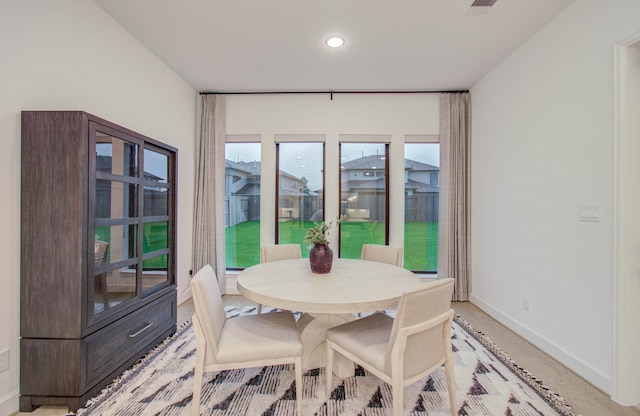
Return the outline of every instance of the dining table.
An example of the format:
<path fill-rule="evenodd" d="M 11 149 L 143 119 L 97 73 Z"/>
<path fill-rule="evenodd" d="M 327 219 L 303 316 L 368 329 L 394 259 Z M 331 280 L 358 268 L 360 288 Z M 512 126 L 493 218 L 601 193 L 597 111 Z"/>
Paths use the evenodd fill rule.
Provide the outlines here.
<path fill-rule="evenodd" d="M 356 319 L 355 314 L 396 308 L 402 293 L 421 284 L 421 280 L 412 271 L 393 265 L 369 260 L 334 258 L 330 273 L 323 274 L 312 273 L 307 258 L 261 263 L 242 270 L 237 277 L 237 288 L 245 298 L 263 305 L 302 313 L 297 322 L 303 345 L 302 367 L 306 370 L 324 367 L 326 363 L 325 333 L 327 329 Z M 351 361 L 336 353 L 335 372 L 340 378 L 353 375 L 354 367 Z"/>

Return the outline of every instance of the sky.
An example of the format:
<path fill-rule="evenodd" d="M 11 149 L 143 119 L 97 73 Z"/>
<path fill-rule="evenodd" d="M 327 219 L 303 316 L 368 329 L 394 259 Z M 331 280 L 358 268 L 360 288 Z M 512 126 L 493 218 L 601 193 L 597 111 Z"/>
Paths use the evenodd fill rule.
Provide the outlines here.
<path fill-rule="evenodd" d="M 279 147 L 280 155 L 280 169 L 285 171 L 297 177 L 306 177 L 309 181 L 309 188 L 313 190 L 322 188 L 322 143 L 280 143 Z M 405 144 L 405 158 L 439 167 L 439 144 L 413 144 Z M 236 162 L 241 161 L 248 162 L 260 160 L 260 143 L 226 143 L 226 159 Z M 384 144 L 356 143 L 344 143 L 341 150 L 343 161 L 349 161 L 364 156 L 384 153 Z"/>

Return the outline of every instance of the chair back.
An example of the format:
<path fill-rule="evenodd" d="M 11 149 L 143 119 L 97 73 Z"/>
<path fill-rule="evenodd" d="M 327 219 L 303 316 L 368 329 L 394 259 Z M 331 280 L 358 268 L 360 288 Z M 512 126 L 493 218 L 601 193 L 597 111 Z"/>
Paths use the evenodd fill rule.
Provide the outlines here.
<path fill-rule="evenodd" d="M 363 244 L 361 255 L 361 259 L 382 262 L 402 267 L 403 263 L 403 249 L 399 247 L 371 244 Z"/>
<path fill-rule="evenodd" d="M 276 245 L 270 246 L 265 246 L 261 247 L 261 263 L 271 262 L 272 261 L 292 259 L 297 259 L 301 258 L 301 249 L 299 244 L 280 244 Z"/>
<path fill-rule="evenodd" d="M 94 267 L 102 266 L 102 265 L 106 264 L 107 252 L 109 247 L 109 243 L 102 241 L 96 239 L 94 250 Z"/>
<path fill-rule="evenodd" d="M 450 332 L 453 313 L 451 305 L 454 283 L 453 279 L 448 278 L 420 285 L 415 289 L 405 292 L 402 296 L 398 306 L 392 329 L 387 352 L 385 367 L 391 368 L 393 353 L 398 354 L 399 362 L 404 362 L 404 372 L 405 378 L 411 377 L 429 369 L 444 359 L 447 347 L 450 343 Z"/>
<path fill-rule="evenodd" d="M 212 348 L 213 357 L 217 354 L 217 347 L 218 341 L 226 320 L 226 316 L 216 275 L 213 269 L 210 265 L 206 265 L 195 274 L 190 283 L 195 310 L 195 315 L 201 327 L 207 345 L 207 349 Z"/>

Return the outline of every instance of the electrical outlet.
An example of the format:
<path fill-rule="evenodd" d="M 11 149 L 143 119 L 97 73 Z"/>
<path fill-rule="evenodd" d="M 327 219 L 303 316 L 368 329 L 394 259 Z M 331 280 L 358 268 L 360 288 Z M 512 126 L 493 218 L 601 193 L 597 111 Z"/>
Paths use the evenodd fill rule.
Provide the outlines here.
<path fill-rule="evenodd" d="M 523 307 L 525 311 L 529 312 L 530 310 L 530 299 L 526 297 L 524 297 L 523 300 Z"/>
<path fill-rule="evenodd" d="M 2 351 L 0 351 L 0 372 L 2 372 L 8 370 L 9 366 L 9 351 L 10 350 L 6 349 Z"/>

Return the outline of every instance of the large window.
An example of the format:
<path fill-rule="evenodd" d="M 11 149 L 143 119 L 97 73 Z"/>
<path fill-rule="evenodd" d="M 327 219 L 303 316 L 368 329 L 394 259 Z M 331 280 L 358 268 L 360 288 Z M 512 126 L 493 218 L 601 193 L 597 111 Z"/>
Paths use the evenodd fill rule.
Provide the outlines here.
<path fill-rule="evenodd" d="M 425 272 L 437 272 L 438 244 L 438 227 L 440 180 L 440 145 L 436 142 L 429 143 L 405 143 L 404 180 L 405 209 L 404 252 L 404 267 L 410 270 Z"/>
<path fill-rule="evenodd" d="M 340 189 L 340 215 L 347 215 L 347 220 L 340 223 L 340 258 L 360 258 L 363 243 L 378 244 L 388 244 L 388 144 L 382 143 L 359 143 L 340 143 L 340 168 L 341 172 Z"/>
<path fill-rule="evenodd" d="M 276 243 L 281 244 L 291 243 L 300 244 L 303 257 L 308 257 L 308 250 L 303 241 L 306 231 L 316 223 L 323 220 L 324 164 L 324 143 L 311 143 L 288 142 L 277 144 L 276 161 L 277 169 L 276 226 Z"/>
<path fill-rule="evenodd" d="M 260 263 L 260 202 L 261 180 L 260 143 L 255 142 L 247 143 L 241 143 L 227 142 L 225 150 L 225 220 L 226 242 L 226 263 L 228 269 L 237 269 L 244 268 Z"/>

